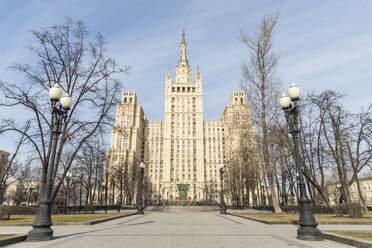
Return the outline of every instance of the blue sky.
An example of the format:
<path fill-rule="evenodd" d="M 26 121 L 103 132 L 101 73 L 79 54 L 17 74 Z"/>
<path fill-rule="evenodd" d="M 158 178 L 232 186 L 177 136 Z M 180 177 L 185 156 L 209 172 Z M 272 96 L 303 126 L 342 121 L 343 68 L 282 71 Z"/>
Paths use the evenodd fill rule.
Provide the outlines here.
<path fill-rule="evenodd" d="M 0 10 L 0 79 L 8 82 L 20 80 L 16 73 L 6 68 L 14 62 L 25 63 L 32 61 L 33 56 L 26 48 L 34 42 L 30 30 L 63 23 L 66 16 L 83 21 L 92 35 L 101 32 L 107 41 L 108 55 L 114 58 L 119 64 L 132 66 L 131 73 L 120 77 L 126 89 L 137 91 L 139 100 L 143 106 L 148 120 L 162 120 L 164 111 L 164 91 L 165 77 L 170 64 L 173 76 L 179 59 L 182 28 L 186 28 L 187 55 L 192 68 L 193 79 L 198 64 L 203 82 L 205 120 L 216 120 L 220 118 L 231 92 L 239 89 L 240 75 L 240 65 L 248 60 L 248 51 L 238 39 L 240 30 L 249 34 L 253 34 L 263 15 L 280 10 L 280 18 L 275 30 L 274 43 L 275 52 L 280 55 L 278 71 L 285 87 L 289 87 L 291 82 L 295 82 L 305 91 L 331 89 L 347 95 L 345 102 L 347 109 L 354 112 L 371 102 L 372 54 L 372 1 L 247 1 L 118 1 L 70 1 L 30 1 L 2 0 Z M 3 137 L 0 142 L 0 150 L 8 150 L 8 137 Z"/>

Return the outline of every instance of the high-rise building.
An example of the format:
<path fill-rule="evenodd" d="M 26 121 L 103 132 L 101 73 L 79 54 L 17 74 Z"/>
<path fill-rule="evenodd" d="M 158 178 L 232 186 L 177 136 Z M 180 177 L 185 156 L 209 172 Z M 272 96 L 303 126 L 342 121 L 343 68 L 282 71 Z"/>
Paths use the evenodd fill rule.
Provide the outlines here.
<path fill-rule="evenodd" d="M 155 201 L 204 201 L 212 191 L 214 200 L 219 201 L 218 191 L 220 187 L 219 170 L 219 164 L 227 164 L 232 157 L 235 150 L 239 148 L 240 130 L 245 127 L 254 132 L 251 123 L 250 110 L 246 102 L 246 97 L 243 91 L 232 92 L 229 105 L 227 105 L 220 120 L 208 121 L 203 121 L 203 102 L 202 79 L 198 66 L 195 77 L 192 81 L 191 67 L 187 59 L 185 35 L 185 31 L 183 28 L 180 59 L 176 67 L 176 73 L 174 78 L 169 67 L 165 82 L 165 100 L 164 121 L 155 121 L 147 120 L 141 105 L 137 102 L 137 94 L 133 91 L 124 91 L 122 95 L 122 102 L 117 107 L 115 126 L 112 130 L 110 150 L 108 151 L 110 163 L 107 163 L 106 170 L 108 181 L 111 194 L 109 198 L 111 203 L 123 196 L 128 201 L 126 194 L 132 194 L 129 201 L 135 197 L 134 190 L 134 177 L 132 173 L 142 161 L 146 163 L 145 176 L 147 182 L 149 197 Z M 124 192 L 118 188 L 126 184 Z M 119 175 L 120 181 L 114 179 L 114 175 Z"/>

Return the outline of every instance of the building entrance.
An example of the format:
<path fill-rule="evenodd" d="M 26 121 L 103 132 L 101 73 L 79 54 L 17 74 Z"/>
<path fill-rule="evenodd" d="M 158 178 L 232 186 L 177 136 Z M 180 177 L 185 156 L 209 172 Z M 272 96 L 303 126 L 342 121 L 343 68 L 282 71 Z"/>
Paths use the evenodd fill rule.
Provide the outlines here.
<path fill-rule="evenodd" d="M 187 201 L 187 195 L 189 187 L 189 185 L 187 184 L 178 184 L 179 200 L 182 201 Z"/>

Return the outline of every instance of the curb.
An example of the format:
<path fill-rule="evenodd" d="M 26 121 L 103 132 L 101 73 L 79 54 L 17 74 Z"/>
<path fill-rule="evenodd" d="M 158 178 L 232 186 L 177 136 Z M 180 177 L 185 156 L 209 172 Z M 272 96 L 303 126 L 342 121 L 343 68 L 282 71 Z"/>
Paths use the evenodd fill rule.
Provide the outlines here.
<path fill-rule="evenodd" d="M 325 239 L 344 244 L 356 247 L 365 248 L 372 248 L 372 243 L 371 241 L 354 238 L 342 235 L 322 231 L 323 237 Z M 282 221 L 267 221 L 255 218 L 232 213 L 227 213 L 230 215 L 255 221 L 260 222 L 266 224 L 296 224 L 295 221 L 291 222 L 287 221 L 288 222 Z M 325 223 L 320 223 L 323 224 Z"/>
<path fill-rule="evenodd" d="M 3 238 L 0 239 L 0 247 L 7 245 L 13 244 L 16 243 L 25 241 L 28 235 L 26 234 L 19 234 L 21 235 L 17 235 Z"/>
<path fill-rule="evenodd" d="M 288 221 L 270 221 L 264 220 L 249 216 L 246 216 L 234 213 L 227 213 L 234 216 L 248 219 L 266 224 L 270 225 L 271 224 L 292 224 L 296 225 L 298 224 L 298 220 Z M 318 225 L 372 225 L 372 222 L 321 222 L 317 221 Z"/>
<path fill-rule="evenodd" d="M 372 225 L 372 222 L 318 222 L 317 220 L 319 226 L 320 225 Z"/>
<path fill-rule="evenodd" d="M 344 244 L 356 247 L 365 248 L 372 248 L 372 243 L 371 241 L 354 238 L 342 235 L 326 232 L 322 231 L 322 232 L 324 239 L 326 239 Z"/>
<path fill-rule="evenodd" d="M 130 213 L 116 216 L 110 217 L 103 219 L 94 220 L 89 222 L 83 222 L 83 225 L 93 225 L 109 221 L 122 218 L 125 217 L 131 216 L 133 215 L 137 215 L 137 214 L 135 211 L 134 213 Z"/>
<path fill-rule="evenodd" d="M 247 219 L 259 222 L 270 225 L 271 224 L 297 224 L 293 221 L 268 221 L 252 217 L 233 213 L 227 213 L 230 215 L 238 217 Z"/>
<path fill-rule="evenodd" d="M 133 213 L 123 214 L 121 215 L 109 217 L 101 219 L 83 222 L 57 222 L 53 223 L 53 226 L 64 226 L 83 225 L 93 225 L 109 221 L 125 217 L 134 215 L 137 213 L 135 212 Z M 23 222 L 19 223 L 14 223 L 0 224 L 0 228 L 2 226 L 32 226 L 33 223 L 31 222 Z"/>
<path fill-rule="evenodd" d="M 115 216 L 97 220 L 86 222 L 69 222 L 71 223 L 65 222 L 58 222 L 53 225 L 93 225 L 117 219 L 134 215 L 138 214 L 135 212 L 136 213 L 122 214 L 124 215 Z M 8 237 L 1 239 L 0 240 L 0 247 L 16 243 L 25 241 L 26 240 L 28 235 L 26 234 L 22 234 L 20 235 L 19 235 Z M 24 226 L 31 226 L 32 223 L 21 223 L 23 227 Z"/>

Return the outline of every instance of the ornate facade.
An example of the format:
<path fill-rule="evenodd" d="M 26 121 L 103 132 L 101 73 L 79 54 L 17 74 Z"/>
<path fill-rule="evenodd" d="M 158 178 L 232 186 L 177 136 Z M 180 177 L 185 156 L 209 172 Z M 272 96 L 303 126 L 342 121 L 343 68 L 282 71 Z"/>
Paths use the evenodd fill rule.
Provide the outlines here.
<path fill-rule="evenodd" d="M 219 164 L 227 164 L 233 155 L 233 150 L 239 146 L 239 127 L 243 124 L 251 126 L 251 120 L 249 107 L 246 103 L 246 97 L 243 91 L 233 92 L 220 120 L 208 121 L 203 121 L 203 102 L 202 79 L 198 66 L 194 80 L 192 80 L 191 67 L 187 59 L 185 33 L 183 29 L 180 59 L 176 67 L 175 77 L 173 77 L 169 67 L 165 82 L 165 104 L 164 121 L 152 121 L 147 119 L 134 91 L 124 91 L 122 95 L 122 102 L 117 107 L 115 126 L 112 130 L 110 152 L 113 167 L 127 165 L 125 170 L 130 172 L 130 168 L 137 167 L 142 160 L 146 163 L 145 176 L 148 183 L 148 196 L 156 202 L 163 201 L 202 201 L 206 199 L 208 193 L 213 192 L 212 196 L 218 203 L 220 186 L 219 169 Z M 116 186 L 111 185 L 116 199 L 120 193 Z M 129 176 L 128 172 L 123 174 Z"/>

